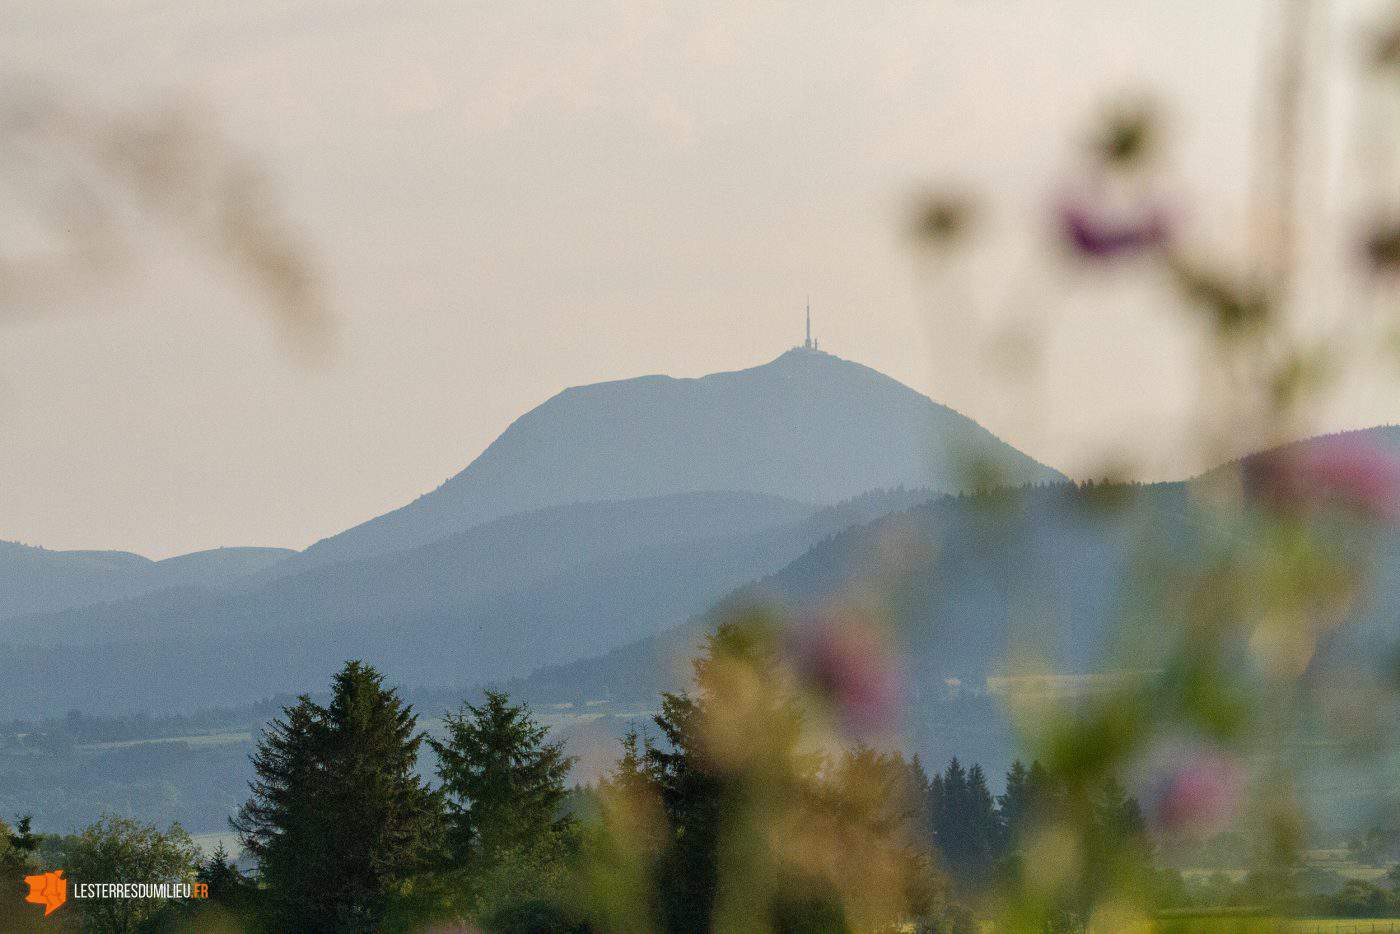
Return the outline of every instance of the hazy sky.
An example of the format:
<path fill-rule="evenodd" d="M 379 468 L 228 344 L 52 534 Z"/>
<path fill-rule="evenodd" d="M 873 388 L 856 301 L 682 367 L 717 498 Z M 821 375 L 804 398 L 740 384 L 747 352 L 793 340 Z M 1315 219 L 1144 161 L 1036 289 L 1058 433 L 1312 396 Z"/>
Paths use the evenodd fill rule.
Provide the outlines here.
<path fill-rule="evenodd" d="M 1238 216 L 1256 74 L 1260 4 L 1217 0 L 877 3 L 270 2 L 265 0 L 0 1 L 0 59 L 9 78 L 40 79 L 85 101 L 138 111 L 176 104 L 202 113 L 275 178 L 286 214 L 316 251 L 339 326 L 333 353 L 317 364 L 288 346 L 246 285 L 165 229 L 150 232 L 127 273 L 79 296 L 0 319 L 0 537 L 56 547 L 116 547 L 159 556 L 223 544 L 301 545 L 404 503 L 462 468 L 518 415 L 569 385 L 657 372 L 686 376 L 762 363 L 799 340 L 806 294 L 825 349 L 875 367 L 976 418 L 1032 455 L 1073 474 L 1107 456 L 1133 455 L 1145 477 L 1180 476 L 1200 466 L 1180 440 L 1189 403 L 1179 328 L 1139 288 L 1038 267 L 1030 258 L 1046 250 L 1044 213 L 1098 104 L 1123 90 L 1156 92 L 1168 104 L 1177 178 L 1193 223 Z M 947 178 L 986 191 L 988 210 L 978 229 L 996 247 L 951 288 L 916 259 L 901 231 L 909 194 Z M 969 348 L 1004 314 L 1033 325 L 1048 342 L 1040 381 L 1015 394 Z M 1370 387 L 1354 391 L 1326 420 L 1333 426 L 1400 420 L 1400 395 Z M 978 333 L 965 309 L 983 305 Z M 1343 28 L 1328 47 L 1356 39 Z"/>

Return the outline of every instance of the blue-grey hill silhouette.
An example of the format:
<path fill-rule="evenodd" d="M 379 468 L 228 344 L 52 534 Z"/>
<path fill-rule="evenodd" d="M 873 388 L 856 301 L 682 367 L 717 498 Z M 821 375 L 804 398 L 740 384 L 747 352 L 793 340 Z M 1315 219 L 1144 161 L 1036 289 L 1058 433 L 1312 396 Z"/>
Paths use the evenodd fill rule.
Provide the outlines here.
<path fill-rule="evenodd" d="M 221 588 L 281 562 L 294 553 L 291 549 L 243 547 L 213 549 L 155 561 L 130 552 L 106 551 L 51 550 L 11 542 L 0 542 L 0 619 L 26 614 L 51 612 L 132 597 L 172 587 Z"/>
<path fill-rule="evenodd" d="M 761 366 L 688 380 L 656 375 L 568 388 L 520 417 L 459 474 L 407 505 L 314 544 L 288 566 L 388 553 L 438 540 L 454 532 L 508 514 L 574 502 L 631 499 L 701 491 L 745 491 L 822 504 L 840 502 L 870 490 L 900 486 L 925 487 L 934 492 L 956 492 L 976 485 L 971 468 L 978 465 L 1009 485 L 1059 481 L 1065 477 L 1011 447 L 972 420 L 869 367 L 800 346 Z"/>
<path fill-rule="evenodd" d="M 410 684 L 452 684 L 523 675 L 537 665 L 567 662 L 675 624 L 742 582 L 774 572 L 823 537 L 920 499 L 997 480 L 1018 485 L 1061 480 L 1061 475 L 1015 450 L 971 420 L 868 368 L 810 348 L 797 348 L 760 367 L 691 379 L 651 376 L 568 389 L 521 417 L 460 474 L 413 503 L 255 571 L 229 587 L 185 586 L 56 613 L 12 618 L 0 631 L 14 658 L 35 659 L 39 669 L 7 698 L 60 708 L 176 709 L 191 702 L 238 703 L 278 691 L 302 691 L 327 665 L 351 656 L 375 660 Z M 58 640 L 72 678 L 52 679 L 43 655 Z M 852 500 L 878 488 L 893 491 L 882 496 Z"/>

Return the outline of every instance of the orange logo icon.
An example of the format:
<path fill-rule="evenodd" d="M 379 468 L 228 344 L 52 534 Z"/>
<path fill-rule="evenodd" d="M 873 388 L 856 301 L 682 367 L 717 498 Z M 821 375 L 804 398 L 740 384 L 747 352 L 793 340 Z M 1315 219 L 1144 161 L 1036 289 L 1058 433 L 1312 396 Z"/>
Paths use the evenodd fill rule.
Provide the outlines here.
<path fill-rule="evenodd" d="M 25 899 L 26 902 L 45 906 L 44 916 L 47 916 L 64 904 L 67 899 L 67 881 L 63 877 L 63 869 L 51 872 L 23 877 L 30 889 Z"/>

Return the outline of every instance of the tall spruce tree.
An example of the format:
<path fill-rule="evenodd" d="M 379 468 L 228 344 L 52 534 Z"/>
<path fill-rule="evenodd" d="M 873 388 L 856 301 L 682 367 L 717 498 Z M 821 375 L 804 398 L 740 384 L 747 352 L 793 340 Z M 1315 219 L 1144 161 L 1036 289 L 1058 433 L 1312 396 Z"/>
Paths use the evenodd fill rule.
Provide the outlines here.
<path fill-rule="evenodd" d="M 990 875 L 1003 834 L 1003 827 L 985 778 L 985 774 L 980 764 L 974 764 L 968 772 L 968 793 L 969 823 L 971 836 L 967 858 L 966 876 L 979 885 L 984 885 L 990 881 Z"/>
<path fill-rule="evenodd" d="M 945 800 L 943 774 L 935 770 L 927 782 L 926 803 L 924 809 L 925 814 L 927 839 L 935 851 L 941 852 L 942 842 L 939 835 L 942 828 L 944 801 Z"/>
<path fill-rule="evenodd" d="M 1064 784 L 1052 777 L 1050 773 L 1039 761 L 1035 759 L 1027 772 L 1026 779 L 1026 797 L 1029 813 L 1033 819 L 1045 819 L 1062 804 L 1065 793 Z"/>
<path fill-rule="evenodd" d="M 206 884 L 208 903 L 235 913 L 241 913 L 251 904 L 255 893 L 254 885 L 235 865 L 221 841 L 213 853 L 199 865 L 195 881 Z"/>
<path fill-rule="evenodd" d="M 1105 780 L 1095 803 L 1096 819 L 1104 834 L 1117 844 L 1142 836 L 1145 832 L 1145 821 L 1137 800 L 1129 796 L 1120 782 L 1113 776 L 1109 776 Z"/>
<path fill-rule="evenodd" d="M 265 730 L 252 757 L 256 775 L 250 799 L 230 822 L 251 854 L 258 859 L 269 925 L 277 929 L 316 932 L 369 931 L 379 927 L 390 909 L 405 894 L 413 877 L 430 865 L 440 846 L 440 800 L 419 778 L 414 769 L 424 735 L 417 730 L 417 717 L 371 666 L 352 660 L 334 678 L 331 703 L 323 708 L 304 695 Z"/>
<path fill-rule="evenodd" d="M 670 846 L 662 853 L 658 873 L 663 921 L 669 931 L 678 932 L 707 930 L 711 927 L 719 873 L 719 832 L 729 783 L 703 760 L 702 709 L 689 695 L 663 693 L 661 711 L 654 719 L 666 743 L 665 747 L 648 744 L 646 751 L 647 768 L 655 784 L 671 829 Z"/>
<path fill-rule="evenodd" d="M 488 929 L 501 932 L 572 929 L 573 924 L 560 901 L 567 856 L 575 847 L 572 817 L 565 813 L 567 775 L 573 760 L 563 754 L 562 744 L 547 742 L 548 728 L 536 721 L 526 706 L 511 704 L 507 694 L 488 690 L 482 706 L 464 704 L 461 710 L 444 718 L 447 735 L 444 741 L 429 740 L 438 757 L 438 773 L 447 811 L 446 839 L 457 888 L 470 912 Z"/>
<path fill-rule="evenodd" d="M 930 780 L 918 754 L 914 754 L 909 763 L 908 785 L 913 811 L 911 818 L 913 822 L 912 838 L 926 846 L 931 843 L 932 819 L 930 808 L 931 786 Z"/>
<path fill-rule="evenodd" d="M 955 756 L 946 768 L 942 776 L 935 784 L 932 794 L 937 796 L 933 812 L 934 836 L 945 869 L 956 878 L 960 878 L 963 862 L 971 835 L 968 827 L 967 788 L 966 771 Z"/>
<path fill-rule="evenodd" d="M 1024 764 L 1017 758 L 1006 774 L 1004 793 L 998 797 L 998 808 L 1004 832 L 1000 848 L 1003 856 L 1015 847 L 1027 829 L 1031 815 L 1028 787 L 1028 773 Z"/>
<path fill-rule="evenodd" d="M 966 771 L 955 756 L 945 771 L 940 782 L 934 782 L 930 791 L 930 801 L 934 823 L 936 844 L 946 870 L 965 888 L 979 888 L 989 881 L 1002 829 L 983 771 L 978 764 Z"/>
<path fill-rule="evenodd" d="M 722 847 L 723 831 L 753 818 L 757 799 L 768 795 L 786 797 L 797 794 L 816 774 L 820 758 L 797 751 L 803 721 L 794 696 L 780 676 L 773 635 L 761 624 L 725 623 L 707 638 L 705 649 L 694 662 L 696 694 L 662 694 L 662 711 L 653 718 L 665 742 L 645 745 L 645 762 L 669 824 L 668 840 L 657 865 L 662 927 L 673 932 L 707 931 L 736 921 L 724 918 L 720 898 L 720 878 L 746 858 L 763 859 L 754 852 Z M 769 902 L 743 905 L 745 923 L 764 930 L 841 930 L 839 905 L 810 880 L 787 877 L 778 896 Z"/>
<path fill-rule="evenodd" d="M 487 690 L 483 706 L 464 704 L 461 710 L 445 717 L 446 741 L 428 740 L 439 760 L 437 771 L 446 801 L 448 823 L 447 838 L 452 858 L 467 870 L 492 859 L 505 848 L 528 848 L 566 832 L 571 819 L 560 810 L 567 795 L 566 778 L 574 760 L 564 755 L 561 742 L 547 742 L 548 728 L 534 719 L 526 705 L 512 705 L 506 693 Z"/>

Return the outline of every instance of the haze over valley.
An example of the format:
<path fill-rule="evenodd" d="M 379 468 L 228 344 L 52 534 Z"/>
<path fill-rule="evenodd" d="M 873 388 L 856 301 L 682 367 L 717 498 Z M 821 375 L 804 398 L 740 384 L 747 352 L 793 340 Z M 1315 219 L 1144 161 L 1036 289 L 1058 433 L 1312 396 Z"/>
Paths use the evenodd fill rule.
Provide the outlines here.
<path fill-rule="evenodd" d="M 1015 743 L 994 684 L 1005 682 L 1021 647 L 1034 646 L 1047 670 L 1078 678 L 1152 666 L 1165 645 L 1119 646 L 1108 636 L 1143 548 L 1192 556 L 1203 531 L 1190 507 L 1192 483 L 1083 487 L 995 438 L 976 423 L 857 363 L 802 346 L 756 368 L 688 380 L 652 376 L 566 390 L 521 417 L 461 473 L 402 508 L 301 550 L 230 548 L 156 562 L 121 552 L 61 552 L 8 543 L 0 548 L 0 640 L 12 665 L 0 692 L 0 716 L 14 721 L 0 781 L 37 813 L 76 822 L 121 799 L 152 820 L 177 816 L 201 830 L 216 830 L 247 777 L 245 753 L 261 722 L 294 694 L 315 690 L 346 657 L 381 667 L 431 714 L 488 685 L 502 685 L 552 718 L 580 759 L 580 779 L 598 774 L 622 730 L 652 709 L 659 691 L 685 688 L 690 652 L 725 613 L 752 606 L 794 617 L 837 610 L 877 596 L 900 636 L 913 747 L 932 760 L 965 750 L 997 769 L 1010 763 Z M 1386 578 L 1383 602 L 1364 614 L 1365 638 L 1393 640 L 1390 595 L 1400 591 Z M 41 785 L 68 789 L 60 809 L 24 791 Z M 109 784 L 95 788 L 79 776 L 99 764 Z M 1376 429 L 1377 442 L 1400 449 L 1396 429 Z"/>

